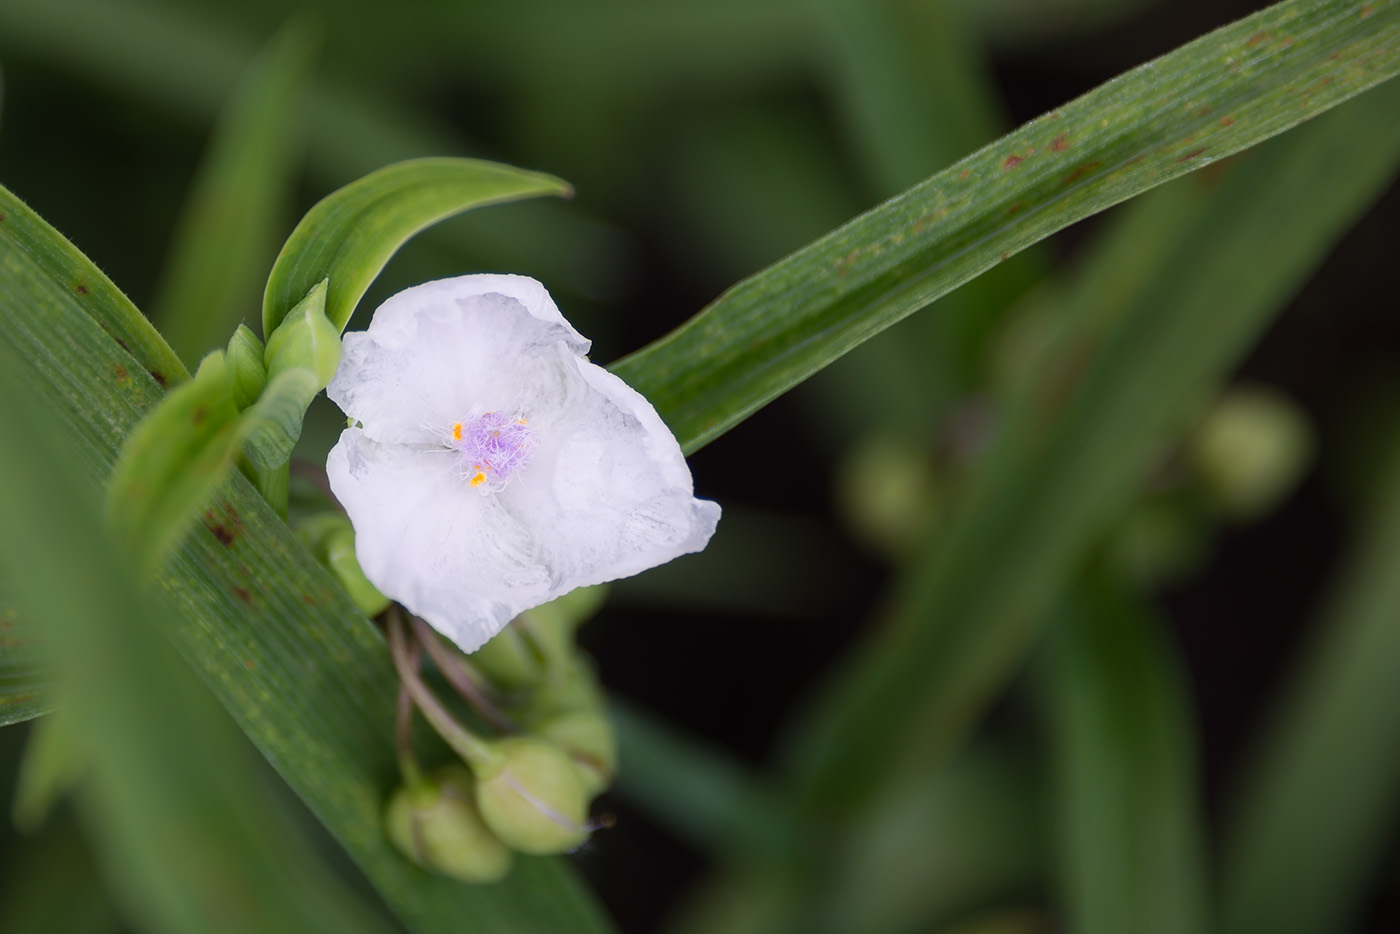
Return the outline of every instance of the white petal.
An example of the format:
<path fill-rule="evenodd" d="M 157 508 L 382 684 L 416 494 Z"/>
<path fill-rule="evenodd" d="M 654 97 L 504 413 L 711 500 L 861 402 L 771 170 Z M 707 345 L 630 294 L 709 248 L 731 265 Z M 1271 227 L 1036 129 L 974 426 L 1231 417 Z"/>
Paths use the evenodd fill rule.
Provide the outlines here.
<path fill-rule="evenodd" d="M 560 342 L 576 353 L 585 353 L 590 344 L 566 322 L 539 282 L 525 277 L 480 275 L 427 283 L 396 294 L 377 309 L 368 331 L 346 334 L 340 365 L 326 392 L 351 418 L 360 421 L 369 437 L 385 442 L 426 443 L 477 403 L 489 409 L 510 405 L 529 388 L 548 378 L 543 369 L 554 365 L 553 347 Z"/>
<path fill-rule="evenodd" d="M 466 651 L 475 651 L 524 608 L 550 600 L 547 574 L 536 558 L 537 549 L 531 532 L 505 510 L 498 499 L 469 488 L 452 465 L 451 455 L 409 446 L 374 442 L 358 429 L 347 429 L 328 456 L 327 471 L 333 492 L 345 508 L 356 530 L 356 554 L 365 575 L 385 594 L 428 621 Z"/>
<path fill-rule="evenodd" d="M 716 503 L 694 499 L 691 476 L 678 443 L 647 400 L 607 370 L 574 357 L 575 384 L 564 411 L 557 413 L 528 469 L 501 496 L 522 520 L 537 530 L 543 564 L 549 569 L 552 599 L 575 588 L 626 577 L 705 547 L 713 533 L 721 511 Z"/>

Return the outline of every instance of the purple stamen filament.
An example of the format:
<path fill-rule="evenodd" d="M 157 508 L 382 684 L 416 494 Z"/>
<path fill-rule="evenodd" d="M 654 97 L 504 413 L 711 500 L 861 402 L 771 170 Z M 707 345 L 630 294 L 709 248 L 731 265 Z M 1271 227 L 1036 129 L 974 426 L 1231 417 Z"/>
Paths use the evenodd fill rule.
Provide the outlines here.
<path fill-rule="evenodd" d="M 498 491 L 504 488 L 514 474 L 524 467 L 534 453 L 537 443 L 534 431 L 521 416 L 492 411 L 480 411 L 474 406 L 467 418 L 452 425 L 448 445 L 460 454 L 462 471 L 470 486 L 480 488 L 484 491 Z"/>

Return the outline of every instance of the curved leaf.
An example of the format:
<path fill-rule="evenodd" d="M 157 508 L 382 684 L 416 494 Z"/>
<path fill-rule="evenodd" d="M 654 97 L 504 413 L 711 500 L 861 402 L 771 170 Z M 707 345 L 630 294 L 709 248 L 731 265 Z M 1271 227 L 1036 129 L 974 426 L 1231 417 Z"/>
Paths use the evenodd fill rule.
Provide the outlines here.
<path fill-rule="evenodd" d="M 558 178 L 485 161 L 457 158 L 430 158 L 401 162 L 378 170 L 328 195 L 308 212 L 282 248 L 268 280 L 263 301 L 263 336 L 271 335 L 283 316 L 321 280 L 331 280 L 325 314 L 343 331 L 363 293 L 397 249 L 414 234 L 440 220 L 475 207 L 545 195 L 569 196 L 571 188 Z"/>

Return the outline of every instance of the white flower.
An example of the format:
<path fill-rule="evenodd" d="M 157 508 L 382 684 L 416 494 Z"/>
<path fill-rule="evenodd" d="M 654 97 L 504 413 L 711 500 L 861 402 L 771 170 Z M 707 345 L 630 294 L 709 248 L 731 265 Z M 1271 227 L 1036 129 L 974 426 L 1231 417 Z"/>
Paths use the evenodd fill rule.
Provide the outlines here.
<path fill-rule="evenodd" d="M 586 360 L 589 343 L 566 321 L 539 282 L 519 276 L 476 275 L 432 282 L 400 292 L 377 309 L 367 331 L 347 334 L 340 366 L 326 392 L 358 426 L 347 428 L 327 458 L 330 483 L 356 530 L 356 554 L 367 579 L 469 652 L 478 649 L 517 614 L 579 587 L 628 576 L 706 546 L 720 515 L 718 504 L 693 498 L 692 478 L 677 442 L 648 401 L 612 374 Z"/>

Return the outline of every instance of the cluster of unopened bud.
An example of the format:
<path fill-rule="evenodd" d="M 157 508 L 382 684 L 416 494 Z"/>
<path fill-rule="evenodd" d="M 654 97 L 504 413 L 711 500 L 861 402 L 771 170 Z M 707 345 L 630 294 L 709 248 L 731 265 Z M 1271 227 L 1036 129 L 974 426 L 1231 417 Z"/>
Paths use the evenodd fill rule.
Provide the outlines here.
<path fill-rule="evenodd" d="M 587 660 L 575 645 L 574 630 L 600 604 L 600 588 L 589 588 L 528 612 L 471 657 L 459 654 L 420 623 L 412 628 L 420 646 L 475 710 L 471 729 L 430 696 L 412 666 L 406 671 L 403 661 L 414 650 L 403 644 L 406 632 L 395 607 L 389 610 L 390 635 L 405 688 L 427 720 L 458 755 L 462 762 L 425 776 L 405 753 L 405 736 L 399 737 L 404 783 L 390 799 L 385 816 L 387 833 L 401 852 L 425 868 L 466 881 L 481 883 L 499 880 L 509 869 L 511 851 L 534 855 L 561 854 L 581 846 L 595 825 L 588 816 L 592 800 L 610 785 L 616 766 L 616 740 L 605 710 L 603 694 Z M 495 725 L 496 735 L 486 736 L 477 721 Z"/>

